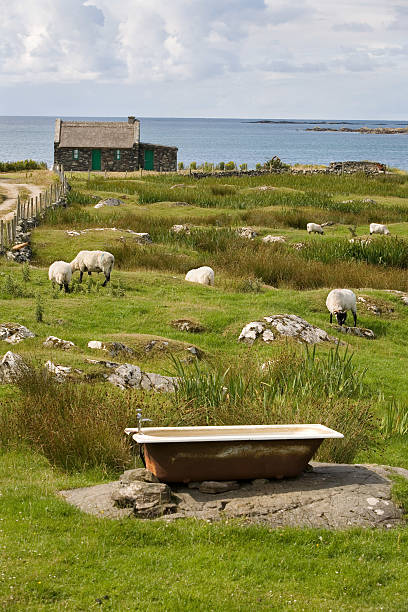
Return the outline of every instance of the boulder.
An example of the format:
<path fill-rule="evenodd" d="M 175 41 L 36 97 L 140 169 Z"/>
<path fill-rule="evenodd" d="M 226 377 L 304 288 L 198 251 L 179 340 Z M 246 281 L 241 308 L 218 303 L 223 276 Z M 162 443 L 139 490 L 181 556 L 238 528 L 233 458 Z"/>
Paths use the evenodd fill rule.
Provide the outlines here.
<path fill-rule="evenodd" d="M 123 200 L 116 198 L 107 198 L 103 200 L 100 200 L 94 207 L 96 210 L 105 206 L 114 207 L 124 204 Z"/>
<path fill-rule="evenodd" d="M 144 468 L 137 468 L 135 469 L 127 470 L 121 475 L 119 479 L 121 485 L 128 485 L 133 482 L 148 482 L 155 483 L 159 482 L 158 478 L 154 474 L 148 470 Z"/>
<path fill-rule="evenodd" d="M 264 317 L 262 321 L 249 322 L 242 330 L 238 340 L 251 344 L 259 338 L 268 343 L 277 340 L 282 337 L 291 337 L 300 342 L 311 344 L 323 342 L 339 342 L 336 338 L 330 336 L 323 330 L 309 323 L 297 315 L 289 314 L 281 314 Z"/>
<path fill-rule="evenodd" d="M 21 356 L 10 351 L 8 351 L 3 357 L 0 362 L 0 384 L 6 384 L 15 382 L 18 377 L 24 373 L 28 371 L 28 367 L 23 360 Z"/>
<path fill-rule="evenodd" d="M 0 339 L 12 344 L 16 344 L 23 340 L 23 339 L 35 337 L 35 334 L 26 327 L 15 323 L 4 323 L 0 325 Z"/>
<path fill-rule="evenodd" d="M 195 321 L 188 319 L 178 319 L 170 322 L 172 326 L 180 331 L 194 333 L 198 333 L 203 332 L 205 328 L 199 323 Z"/>
<path fill-rule="evenodd" d="M 140 244 L 149 244 L 153 242 L 151 237 L 149 233 L 145 232 L 135 232 L 131 230 L 126 230 L 127 232 L 132 234 L 135 238 L 136 239 L 134 240 Z"/>
<path fill-rule="evenodd" d="M 133 507 L 134 515 L 140 518 L 156 518 L 172 510 L 176 507 L 172 500 L 170 487 L 164 483 L 154 482 L 133 481 L 120 487 L 112 492 L 112 499 L 117 506 L 122 507 Z"/>
<path fill-rule="evenodd" d="M 370 340 L 375 339 L 375 335 L 373 331 L 367 328 L 353 327 L 334 325 L 333 327 L 335 330 L 344 334 L 354 335 L 355 336 L 365 338 Z"/>
<path fill-rule="evenodd" d="M 271 243 L 275 242 L 284 243 L 286 242 L 286 238 L 285 240 L 284 236 L 280 236 L 266 235 L 266 236 L 262 238 L 262 242 L 267 243 Z"/>
<path fill-rule="evenodd" d="M 115 369 L 113 373 L 109 376 L 107 380 L 112 384 L 122 389 L 131 388 L 140 388 L 140 384 L 142 379 L 142 374 L 141 369 L 137 366 L 130 364 L 126 363 L 121 365 Z"/>
<path fill-rule="evenodd" d="M 198 488 L 201 493 L 208 493 L 212 494 L 223 493 L 234 490 L 239 489 L 240 486 L 237 481 L 203 481 Z"/>
<path fill-rule="evenodd" d="M 68 350 L 72 348 L 75 348 L 75 344 L 72 342 L 67 340 L 59 339 L 58 337 L 52 336 L 48 336 L 44 342 L 43 341 L 43 346 L 65 350 Z"/>
<path fill-rule="evenodd" d="M 257 233 L 253 228 L 247 227 L 241 227 L 236 230 L 237 233 L 239 237 L 241 237 L 253 240 L 258 234 Z"/>
<path fill-rule="evenodd" d="M 148 391 L 153 390 L 159 392 L 174 392 L 178 386 L 177 377 L 164 376 L 159 374 L 153 373 L 148 373 L 142 372 L 142 378 L 140 384 L 141 388 Z"/>
<path fill-rule="evenodd" d="M 56 376 L 57 380 L 61 382 L 63 381 L 72 374 L 83 374 L 83 371 L 78 369 L 67 366 L 63 366 L 59 364 L 55 364 L 49 359 L 44 365 L 45 369 L 52 374 Z"/>
<path fill-rule="evenodd" d="M 88 341 L 88 348 L 105 351 L 109 353 L 110 355 L 115 356 L 121 353 L 130 355 L 134 354 L 134 350 L 119 342 L 110 342 L 92 341 Z"/>

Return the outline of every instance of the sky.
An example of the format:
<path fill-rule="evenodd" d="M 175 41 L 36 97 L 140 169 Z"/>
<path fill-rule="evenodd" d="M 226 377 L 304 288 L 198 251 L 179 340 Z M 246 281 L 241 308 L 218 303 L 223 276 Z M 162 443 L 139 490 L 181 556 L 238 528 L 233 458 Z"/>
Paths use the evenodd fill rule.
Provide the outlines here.
<path fill-rule="evenodd" d="M 0 115 L 105 116 L 285 118 L 324 119 L 407 119 L 408 73 L 408 0 L 264 0 L 0 0 Z"/>

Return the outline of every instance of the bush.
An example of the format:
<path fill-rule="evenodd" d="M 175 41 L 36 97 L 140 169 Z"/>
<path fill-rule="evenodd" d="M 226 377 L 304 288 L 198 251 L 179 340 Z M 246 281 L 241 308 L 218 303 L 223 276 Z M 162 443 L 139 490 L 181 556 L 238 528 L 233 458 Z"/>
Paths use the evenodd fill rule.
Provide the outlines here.
<path fill-rule="evenodd" d="M 197 169 L 197 162 L 194 161 L 190 163 L 190 169 L 195 170 Z"/>
<path fill-rule="evenodd" d="M 225 167 L 225 162 L 221 161 L 223 162 L 219 162 L 219 164 L 217 164 L 216 169 L 219 170 L 224 171 Z"/>
<path fill-rule="evenodd" d="M 235 162 L 231 161 L 230 161 L 226 163 L 224 167 L 226 171 L 234 171 L 236 168 Z"/>
<path fill-rule="evenodd" d="M 184 163 L 180 161 L 178 164 L 178 169 L 179 171 L 184 170 Z"/>
<path fill-rule="evenodd" d="M 47 169 L 47 165 L 46 162 L 38 162 L 31 159 L 27 159 L 23 161 L 18 161 L 10 162 L 12 161 L 4 162 L 0 162 L 0 172 L 15 172 L 19 171 L 30 170 Z"/>
<path fill-rule="evenodd" d="M 263 165 L 263 168 L 268 169 L 289 169 L 291 165 L 283 163 L 279 157 L 278 156 L 274 156 L 269 160 L 265 161 Z"/>

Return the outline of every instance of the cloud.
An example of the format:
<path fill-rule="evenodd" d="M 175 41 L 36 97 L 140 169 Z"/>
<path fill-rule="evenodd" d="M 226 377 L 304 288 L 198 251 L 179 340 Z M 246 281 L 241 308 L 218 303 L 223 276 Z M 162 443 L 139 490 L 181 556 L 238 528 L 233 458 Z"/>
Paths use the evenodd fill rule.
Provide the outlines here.
<path fill-rule="evenodd" d="M 332 30 L 338 32 L 370 32 L 374 29 L 367 23 L 352 22 L 350 23 L 336 24 L 332 26 Z"/>

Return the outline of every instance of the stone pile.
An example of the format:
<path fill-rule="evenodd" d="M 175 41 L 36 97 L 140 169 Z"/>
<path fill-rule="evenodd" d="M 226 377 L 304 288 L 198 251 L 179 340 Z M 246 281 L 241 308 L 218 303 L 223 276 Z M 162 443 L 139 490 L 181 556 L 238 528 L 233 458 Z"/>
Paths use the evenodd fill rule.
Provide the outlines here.
<path fill-rule="evenodd" d="M 35 334 L 26 327 L 22 325 L 14 323 L 2 323 L 0 326 L 0 339 L 11 344 L 16 344 L 27 338 L 35 337 Z"/>
<path fill-rule="evenodd" d="M 170 322 L 172 326 L 180 331 L 194 333 L 198 333 L 202 332 L 206 328 L 199 323 L 195 321 L 188 319 L 178 319 Z"/>
<path fill-rule="evenodd" d="M 280 236 L 266 235 L 266 236 L 262 238 L 262 242 L 267 243 L 285 243 L 286 241 L 285 237 L 284 236 Z"/>

